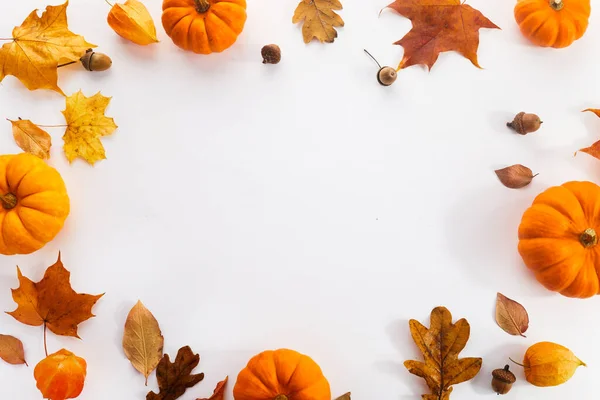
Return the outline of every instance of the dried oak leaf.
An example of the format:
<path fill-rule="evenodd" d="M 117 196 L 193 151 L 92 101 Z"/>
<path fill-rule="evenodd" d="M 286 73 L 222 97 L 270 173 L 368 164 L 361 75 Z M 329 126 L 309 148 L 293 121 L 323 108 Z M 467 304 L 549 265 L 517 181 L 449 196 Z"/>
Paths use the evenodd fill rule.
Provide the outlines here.
<path fill-rule="evenodd" d="M 65 95 L 58 86 L 57 79 L 57 68 L 60 63 L 66 63 L 79 60 L 86 50 L 97 46 L 87 42 L 84 38 L 69 31 L 66 12 L 69 1 L 59 6 L 47 6 L 45 11 L 40 18 L 36 10 L 32 11 L 20 27 L 15 27 L 12 33 L 11 42 L 4 44 L 0 50 L 0 82 L 8 75 L 12 75 L 18 78 L 29 90 L 44 89 L 50 89 Z"/>
<path fill-rule="evenodd" d="M 159 393 L 149 392 L 146 397 L 146 400 L 175 400 L 184 394 L 187 389 L 192 387 L 204 379 L 204 373 L 192 374 L 193 369 L 198 365 L 200 358 L 198 354 L 194 354 L 189 346 L 184 346 L 178 352 L 175 360 L 172 364 L 169 357 L 166 353 L 159 363 L 156 371 L 159 388 Z"/>
<path fill-rule="evenodd" d="M 57 262 L 46 270 L 44 277 L 41 281 L 36 283 L 23 276 L 19 268 L 17 270 L 20 287 L 12 290 L 12 297 L 18 306 L 15 311 L 7 313 L 23 324 L 34 326 L 44 325 L 54 333 L 58 335 L 78 337 L 78 324 L 94 316 L 91 312 L 92 307 L 102 295 L 77 294 L 70 286 L 70 272 L 64 268 L 59 255 Z"/>
<path fill-rule="evenodd" d="M 466 319 L 461 319 L 452 325 L 452 314 L 444 307 L 437 307 L 431 312 L 430 321 L 430 328 L 428 329 L 416 320 L 410 320 L 409 324 L 412 338 L 424 356 L 424 362 L 410 360 L 403 363 L 409 372 L 420 377 L 424 378 L 432 394 L 422 396 L 423 400 L 447 400 L 452 390 L 451 386 L 467 381 L 476 376 L 482 365 L 482 358 L 458 358 L 458 354 L 463 350 L 470 336 L 470 327 Z"/>
<path fill-rule="evenodd" d="M 497 176 L 503 185 L 509 188 L 513 189 L 517 189 L 522 188 L 530 184 L 533 179 L 537 174 L 534 175 L 529 168 L 519 164 L 518 164 L 496 170 L 495 172 Z"/>
<path fill-rule="evenodd" d="M 130 310 L 126 320 L 122 345 L 126 356 L 131 362 L 134 368 L 144 375 L 147 386 L 148 377 L 152 371 L 156 368 L 163 355 L 164 338 L 161 332 L 158 322 L 149 310 L 139 300 L 136 305 Z"/>
<path fill-rule="evenodd" d="M 24 151 L 45 160 L 50 158 L 51 136 L 45 131 L 40 128 L 29 120 L 22 120 L 20 119 L 16 121 L 8 120 L 12 123 L 13 136 L 18 146 Z"/>
<path fill-rule="evenodd" d="M 108 14 L 107 21 L 110 27 L 120 36 L 138 45 L 146 45 L 158 42 L 155 25 L 151 16 L 144 4 L 137 0 L 128 0 L 123 4 L 115 3 Z"/>
<path fill-rule="evenodd" d="M 593 144 L 589 147 L 583 148 L 578 151 L 586 153 L 598 159 L 600 159 L 600 140 Z M 600 109 L 595 109 L 589 108 L 582 111 L 585 112 L 591 112 L 595 114 L 596 116 L 600 117 Z"/>
<path fill-rule="evenodd" d="M 12 336 L 0 334 L 0 358 L 6 362 L 10 364 L 16 365 L 23 364 L 27 365 L 25 358 L 23 344 L 20 340 Z"/>
<path fill-rule="evenodd" d="M 387 6 L 412 21 L 413 27 L 403 38 L 393 44 L 401 45 L 404 49 L 404 56 L 397 69 L 405 68 L 417 64 L 424 64 L 430 69 L 437 60 L 440 53 L 447 51 L 455 51 L 467 58 L 477 67 L 481 68 L 478 63 L 477 55 L 480 28 L 491 28 L 500 29 L 479 11 L 466 4 L 461 0 L 397 0 Z"/>
<path fill-rule="evenodd" d="M 92 165 L 96 162 L 106 158 L 105 151 L 100 138 L 112 134 L 117 128 L 113 118 L 106 117 L 104 113 L 111 99 L 98 93 L 91 97 L 87 97 L 80 91 L 66 98 L 66 109 L 62 111 L 67 123 L 67 128 L 63 137 L 64 143 L 64 151 L 67 158 L 71 163 L 77 156 L 82 158 Z"/>
<path fill-rule="evenodd" d="M 337 38 L 338 33 L 334 27 L 344 27 L 344 20 L 333 10 L 342 10 L 342 5 L 339 0 L 301 0 L 295 11 L 292 21 L 295 24 L 304 21 L 302 29 L 303 37 L 305 43 L 309 43 L 314 37 L 321 42 L 332 43 Z"/>
<path fill-rule="evenodd" d="M 226 385 L 228 381 L 228 377 L 226 377 L 223 381 L 219 382 L 214 390 L 213 394 L 208 398 L 199 398 L 196 400 L 224 400 L 225 390 Z"/>
<path fill-rule="evenodd" d="M 496 313 L 496 322 L 504 331 L 512 335 L 519 335 L 525 338 L 524 334 L 527 330 L 529 325 L 529 317 L 525 308 L 517 302 L 497 292 Z"/>

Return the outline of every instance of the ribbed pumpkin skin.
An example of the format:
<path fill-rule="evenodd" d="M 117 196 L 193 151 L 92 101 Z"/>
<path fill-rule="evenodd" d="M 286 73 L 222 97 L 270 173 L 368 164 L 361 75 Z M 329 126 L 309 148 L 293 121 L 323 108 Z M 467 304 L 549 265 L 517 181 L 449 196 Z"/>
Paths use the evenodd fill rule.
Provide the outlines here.
<path fill-rule="evenodd" d="M 234 44 L 244 27 L 246 19 L 246 0 L 208 0 L 210 7 L 206 12 L 201 13 L 197 11 L 195 0 L 164 0 L 163 5 L 162 23 L 165 30 L 174 43 L 182 49 L 200 54 L 209 54 L 215 52 L 221 52 Z"/>
<path fill-rule="evenodd" d="M 239 373 L 233 392 L 235 400 L 274 400 L 281 395 L 285 395 L 288 400 L 331 400 L 330 387 L 319 366 L 309 357 L 292 350 L 282 349 L 274 351 L 265 351 L 252 358 L 246 367 Z"/>
<path fill-rule="evenodd" d="M 0 195 L 5 195 L 11 193 L 17 197 L 17 205 L 11 209 L 6 209 L 0 204 L 0 254 L 8 255 L 19 254 L 28 254 L 40 249 L 57 235 L 62 228 L 70 210 L 70 204 L 65 185 L 59 173 L 40 159 L 28 153 L 0 156 Z"/>
<path fill-rule="evenodd" d="M 588 298 L 600 293 L 600 243 L 586 247 L 582 242 L 582 234 L 591 228 L 600 236 L 600 187 L 590 182 L 569 182 L 559 186 L 551 187 L 536 197 L 531 207 L 524 214 L 518 230 L 519 243 L 518 249 L 527 267 L 534 271 L 537 280 L 550 290 L 558 292 L 567 297 Z"/>
<path fill-rule="evenodd" d="M 544 47 L 564 48 L 570 45 L 576 40 L 582 37 L 588 26 L 591 9 L 590 0 L 563 0 L 564 5 L 562 9 L 556 11 L 550 4 L 551 0 L 519 0 L 514 10 L 515 19 L 519 26 L 522 33 L 536 45 Z"/>

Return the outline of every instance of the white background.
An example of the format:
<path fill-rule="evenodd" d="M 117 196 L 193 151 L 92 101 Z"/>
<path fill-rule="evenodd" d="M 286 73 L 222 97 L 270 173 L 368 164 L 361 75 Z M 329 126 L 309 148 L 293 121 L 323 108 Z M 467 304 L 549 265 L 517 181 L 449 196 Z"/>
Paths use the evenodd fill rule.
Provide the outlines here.
<path fill-rule="evenodd" d="M 62 153 L 62 128 L 50 128 L 54 142 L 50 163 L 64 175 L 72 202 L 72 212 L 59 238 L 31 256 L 0 258 L 0 310 L 15 309 L 9 289 L 17 286 L 16 265 L 37 282 L 60 251 L 77 292 L 106 294 L 93 310 L 98 316 L 80 325 L 82 341 L 49 335 L 50 351 L 66 347 L 89 361 L 88 377 L 82 400 L 143 400 L 148 389 L 123 355 L 121 341 L 126 314 L 140 298 L 158 319 L 165 336 L 165 350 L 173 357 L 180 346 L 189 345 L 202 356 L 199 371 L 206 372 L 206 381 L 184 394 L 183 400 L 209 396 L 218 380 L 230 375 L 229 398 L 235 377 L 251 356 L 265 349 L 289 347 L 314 357 L 330 381 L 334 397 L 350 390 L 357 400 L 409 400 L 427 392 L 424 381 L 406 372 L 402 361 L 421 357 L 409 334 L 408 321 L 412 317 L 429 325 L 429 311 L 440 304 L 471 323 L 471 338 L 461 356 L 481 356 L 485 360 L 480 374 L 471 382 L 455 386 L 452 399 L 496 398 L 490 387 L 491 372 L 512 358 L 521 359 L 528 346 L 547 339 L 567 346 L 588 364 L 563 386 L 546 389 L 529 386 L 519 368 L 514 368 L 519 380 L 509 397 L 515 399 L 596 399 L 600 370 L 598 299 L 569 299 L 545 290 L 525 268 L 517 252 L 517 228 L 522 214 L 539 191 L 569 180 L 600 180 L 600 161 L 574 151 L 600 139 L 600 119 L 581 109 L 600 106 L 600 15 L 594 14 L 586 37 L 564 50 L 533 48 L 521 36 L 513 19 L 513 1 L 469 1 L 503 30 L 481 30 L 480 70 L 456 53 L 442 54 L 430 73 L 419 65 L 401 71 L 395 85 L 385 89 L 376 82 L 377 67 L 362 51 L 367 47 L 383 64 L 398 65 L 404 50 L 392 44 L 410 30 L 410 21 L 388 10 L 378 15 L 387 2 L 346 0 L 340 14 L 346 22 L 334 44 L 303 43 L 300 28 L 290 23 L 297 1 L 250 0 L 247 24 L 237 43 L 224 53 L 201 57 L 175 48 L 160 25 L 161 1 L 145 0 L 156 22 L 161 43 L 141 48 L 119 38 L 105 22 L 109 7 L 101 0 L 73 0 L 68 11 L 70 27 L 113 58 L 113 68 L 105 73 L 90 73 L 77 66 L 61 69 L 59 83 L 68 95 L 82 89 L 88 97 L 99 91 L 114 98 L 107 112 L 120 128 L 103 142 L 109 158 L 92 167 L 79 159 L 70 166 Z M 2 313 L 0 331 L 23 339 L 30 367 L 0 364 L 0 398 L 15 400 L 41 399 L 33 380 L 33 367 L 43 356 L 42 329 L 26 326 Z M 63 124 L 64 97 L 49 91 L 30 92 L 10 76 L 0 86 L 0 117 L 30 119 L 41 124 Z M 530 313 L 531 325 L 526 339 L 507 335 L 495 324 L 493 313 L 497 291 L 522 302 Z M 508 190 L 497 181 L 494 170 L 518 162 L 541 174 L 524 190 Z M 44 1 L 22 0 L 1 6 L 0 36 L 7 37 L 32 9 L 46 7 Z M 510 132 L 504 124 L 520 111 L 536 112 L 546 121 L 541 131 L 524 137 Z M 282 46 L 283 62 L 275 66 L 261 64 L 260 47 L 273 42 Z M 0 122 L 0 153 L 16 153 L 9 122 Z M 153 377 L 149 389 L 157 388 Z"/>

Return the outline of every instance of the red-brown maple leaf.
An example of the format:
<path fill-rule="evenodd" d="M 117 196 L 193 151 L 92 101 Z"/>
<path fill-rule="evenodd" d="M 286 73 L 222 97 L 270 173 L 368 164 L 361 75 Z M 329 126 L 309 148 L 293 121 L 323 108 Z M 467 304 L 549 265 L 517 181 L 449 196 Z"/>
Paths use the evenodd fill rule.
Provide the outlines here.
<path fill-rule="evenodd" d="M 402 39 L 394 43 L 404 47 L 404 56 L 397 69 L 405 68 L 417 64 L 424 64 L 430 69 L 437 60 L 440 53 L 447 51 L 456 51 L 471 61 L 476 67 L 481 68 L 478 63 L 477 54 L 480 28 L 491 28 L 500 29 L 479 11 L 463 3 L 459 0 L 397 0 L 388 6 L 412 21 L 413 27 Z"/>
<path fill-rule="evenodd" d="M 102 295 L 77 294 L 70 286 L 70 272 L 64 268 L 59 255 L 57 262 L 46 270 L 44 277 L 41 281 L 36 283 L 21 274 L 21 270 L 17 268 L 20 287 L 12 290 L 13 299 L 18 305 L 17 310 L 7 313 L 22 323 L 33 326 L 39 326 L 44 325 L 57 335 L 71 336 L 79 338 L 77 331 L 78 324 L 94 316 L 91 312 L 92 307 Z"/>

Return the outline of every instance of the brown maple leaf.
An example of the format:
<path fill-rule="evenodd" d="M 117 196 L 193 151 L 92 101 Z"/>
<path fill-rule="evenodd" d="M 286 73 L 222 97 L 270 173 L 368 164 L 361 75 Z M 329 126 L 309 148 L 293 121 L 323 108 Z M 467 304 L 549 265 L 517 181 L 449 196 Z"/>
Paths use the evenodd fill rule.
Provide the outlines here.
<path fill-rule="evenodd" d="M 224 400 L 224 398 L 225 388 L 228 381 L 228 377 L 226 377 L 223 381 L 219 382 L 214 390 L 213 394 L 208 398 L 198 399 L 196 400 Z"/>
<path fill-rule="evenodd" d="M 342 6 L 339 0 L 301 0 L 296 9 L 292 21 L 295 24 L 304 21 L 302 29 L 303 37 L 305 43 L 309 43 L 314 38 L 318 39 L 320 42 L 333 43 L 338 34 L 334 27 L 344 27 L 344 20 L 333 10 L 341 10 Z"/>
<path fill-rule="evenodd" d="M 92 307 L 102 295 L 77 294 L 70 286 L 70 272 L 64 268 L 59 254 L 57 262 L 46 270 L 44 277 L 41 281 L 36 283 L 23 276 L 19 268 L 17 270 L 20 287 L 12 290 L 12 296 L 18 307 L 14 312 L 6 312 L 22 323 L 33 326 L 45 326 L 57 335 L 78 337 L 78 324 L 94 316 L 91 312 Z"/>
<path fill-rule="evenodd" d="M 430 323 L 430 328 L 428 329 L 416 320 L 410 320 L 409 324 L 412 337 L 424 357 L 424 362 L 410 360 L 403 363 L 409 372 L 424 379 L 431 390 L 431 394 L 422 396 L 423 400 L 447 400 L 452 390 L 451 386 L 471 379 L 476 376 L 482 365 L 482 358 L 458 358 L 458 354 L 463 350 L 470 336 L 470 327 L 466 319 L 461 319 L 452 325 L 452 314 L 444 307 L 437 307 L 431 312 Z"/>
<path fill-rule="evenodd" d="M 598 159 L 600 159 L 600 140 L 593 143 L 591 146 L 584 148 L 581 149 L 578 151 L 586 153 Z M 596 116 L 600 117 L 600 109 L 595 109 L 589 108 L 582 111 L 585 112 L 591 112 L 595 114 Z"/>
<path fill-rule="evenodd" d="M 48 6 L 40 18 L 37 14 L 37 10 L 32 11 L 20 27 L 15 27 L 12 33 L 11 42 L 4 44 L 0 50 L 0 82 L 7 75 L 12 75 L 18 78 L 29 90 L 42 89 L 49 89 L 64 94 L 57 84 L 57 68 L 60 63 L 67 63 L 73 61 L 78 61 L 88 48 L 97 47 L 90 43 L 86 42 L 84 38 L 69 31 L 66 12 L 68 5 L 68 1 L 59 6 Z"/>
<path fill-rule="evenodd" d="M 501 29 L 488 19 L 479 11 L 464 3 L 460 0 L 397 0 L 388 6 L 394 10 L 412 21 L 413 27 L 402 39 L 394 43 L 404 47 L 404 56 L 397 69 L 405 68 L 417 64 L 425 64 L 430 70 L 441 52 L 450 51 L 456 51 L 471 61 L 476 67 L 481 68 L 477 59 L 477 51 L 479 43 L 479 28 Z"/>
<path fill-rule="evenodd" d="M 204 373 L 192 374 L 193 369 L 198 365 L 200 358 L 198 354 L 194 354 L 189 346 L 185 346 L 180 349 L 173 364 L 170 360 L 168 354 L 165 354 L 159 363 L 156 372 L 159 388 L 159 393 L 149 392 L 146 397 L 146 400 L 175 400 L 184 394 L 187 389 L 192 387 L 204 379 Z"/>

